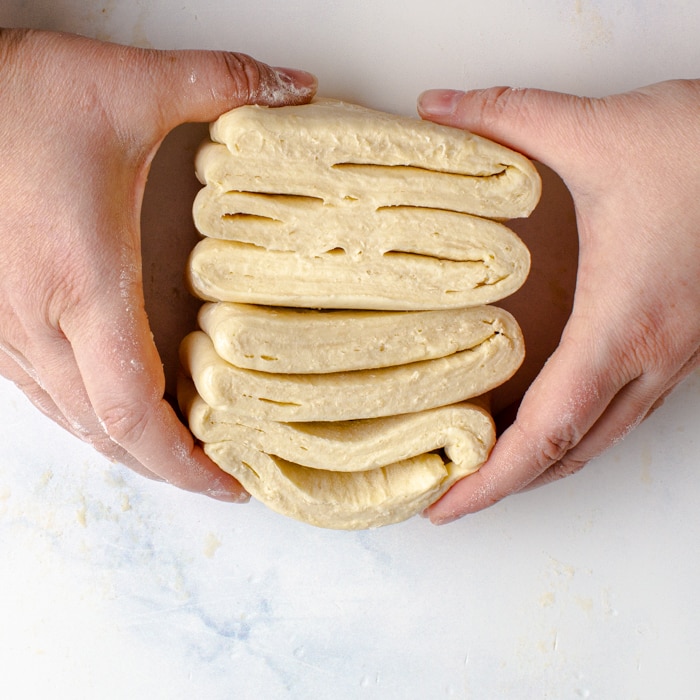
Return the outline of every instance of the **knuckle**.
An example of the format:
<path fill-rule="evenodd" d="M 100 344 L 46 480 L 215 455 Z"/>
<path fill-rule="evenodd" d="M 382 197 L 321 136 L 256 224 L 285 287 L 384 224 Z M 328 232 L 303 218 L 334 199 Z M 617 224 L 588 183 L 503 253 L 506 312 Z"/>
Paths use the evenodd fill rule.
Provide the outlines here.
<path fill-rule="evenodd" d="M 585 459 L 579 459 L 573 456 L 567 456 L 548 470 L 545 475 L 547 482 L 557 481 L 573 475 L 582 469 L 589 461 Z"/>
<path fill-rule="evenodd" d="M 480 117 L 481 121 L 487 128 L 499 123 L 505 113 L 519 113 L 523 111 L 526 98 L 530 91 L 508 87 L 494 87 L 484 90 L 481 94 L 481 112 Z"/>
<path fill-rule="evenodd" d="M 150 416 L 150 406 L 126 405 L 115 405 L 102 412 L 100 416 L 100 422 L 108 437 L 119 446 L 133 446 L 141 442 L 146 431 Z"/>
<path fill-rule="evenodd" d="M 650 306 L 638 314 L 634 322 L 627 330 L 626 340 L 628 350 L 627 354 L 638 371 L 665 377 L 673 374 L 683 365 L 697 355 L 700 338 L 700 333 L 694 327 L 691 331 L 675 315 L 669 316 L 665 307 L 659 304 Z"/>
<path fill-rule="evenodd" d="M 223 70 L 224 92 L 228 95 L 235 95 L 246 101 L 258 94 L 262 80 L 261 68 L 259 63 L 250 56 L 245 54 L 234 52 L 220 52 L 219 56 Z"/>
<path fill-rule="evenodd" d="M 552 432 L 545 435 L 542 440 L 541 453 L 546 464 L 562 463 L 567 455 L 578 443 L 578 437 L 574 429 L 569 426 L 559 428 L 558 432 Z"/>
<path fill-rule="evenodd" d="M 510 103 L 509 97 L 511 93 L 509 88 L 501 87 L 495 87 L 486 89 L 480 93 L 480 112 L 479 116 L 481 123 L 488 127 L 497 122 Z"/>
<path fill-rule="evenodd" d="M 588 462 L 587 460 L 572 458 L 567 457 L 559 462 L 555 463 L 541 474 L 536 480 L 536 486 L 545 486 L 571 476 L 580 471 Z"/>

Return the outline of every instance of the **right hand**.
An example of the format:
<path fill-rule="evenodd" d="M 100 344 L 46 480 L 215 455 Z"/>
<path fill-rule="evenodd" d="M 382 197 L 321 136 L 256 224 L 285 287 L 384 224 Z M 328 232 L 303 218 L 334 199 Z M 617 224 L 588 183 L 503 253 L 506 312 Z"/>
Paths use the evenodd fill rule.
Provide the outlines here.
<path fill-rule="evenodd" d="M 207 458 L 164 398 L 165 379 L 144 308 L 140 251 L 140 211 L 149 167 L 158 147 L 169 131 L 183 122 L 209 122 L 235 106 L 253 103 L 275 106 L 309 101 L 315 92 L 316 80 L 306 73 L 272 68 L 244 55 L 224 52 L 144 50 L 99 42 L 81 37 L 47 32 L 0 30 L 0 74 L 2 81 L 0 123 L 0 372 L 15 383 L 45 414 L 108 457 L 152 477 L 224 500 L 234 501 L 248 498 L 238 483 Z"/>

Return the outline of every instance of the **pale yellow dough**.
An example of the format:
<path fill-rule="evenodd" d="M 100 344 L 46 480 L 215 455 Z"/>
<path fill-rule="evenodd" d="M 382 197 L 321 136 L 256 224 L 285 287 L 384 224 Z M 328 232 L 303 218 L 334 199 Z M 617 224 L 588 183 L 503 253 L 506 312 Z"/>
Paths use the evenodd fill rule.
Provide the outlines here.
<path fill-rule="evenodd" d="M 367 207 L 362 200 L 334 205 L 316 199 L 222 191 L 211 185 L 200 191 L 193 210 L 198 229 L 208 237 L 195 247 L 188 268 L 188 281 L 193 291 L 203 299 L 289 306 L 360 309 L 419 309 L 452 308 L 491 303 L 515 292 L 523 283 L 530 269 L 529 251 L 518 237 L 501 223 L 456 212 L 415 207 Z"/>
<path fill-rule="evenodd" d="M 199 329 L 183 339 L 180 355 L 184 374 L 178 390 L 181 408 L 209 457 L 258 499 L 280 513 L 325 528 L 358 529 L 396 523 L 420 512 L 484 462 L 495 442 L 495 429 L 482 398 L 516 372 L 524 357 L 523 336 L 513 316 L 491 304 L 515 292 L 526 280 L 531 265 L 527 246 L 502 222 L 529 215 L 540 197 L 540 177 L 531 162 L 514 151 L 464 131 L 321 98 L 310 105 L 276 108 L 246 106 L 230 111 L 210 126 L 211 139 L 198 152 L 195 169 L 203 186 L 193 206 L 194 221 L 203 238 L 191 253 L 187 268 L 188 287 L 205 302 L 199 314 Z"/>
<path fill-rule="evenodd" d="M 381 368 L 440 358 L 475 347 L 500 332 L 512 339 L 514 360 L 525 353 L 517 323 L 509 313 L 499 307 L 485 306 L 443 310 L 406 312 L 396 311 L 377 312 L 365 311 L 323 311 L 220 302 L 202 305 L 199 315 L 199 325 L 209 336 L 219 357 L 240 368 L 287 374 L 317 374 Z"/>
<path fill-rule="evenodd" d="M 465 403 L 412 414 L 338 423 L 281 423 L 250 418 L 234 412 L 211 409 L 197 394 L 191 383 L 183 383 L 180 390 L 181 403 L 195 435 L 205 442 L 205 451 L 223 469 L 237 478 L 251 494 L 278 512 L 323 527 L 346 529 L 368 528 L 400 521 L 420 511 L 440 496 L 457 480 L 475 471 L 486 458 L 496 438 L 492 421 L 485 409 Z"/>
<path fill-rule="evenodd" d="M 204 145 L 197 155 L 197 172 L 205 186 L 196 198 L 193 211 L 198 230 L 208 238 L 197 245 L 188 264 L 188 282 L 193 292 L 204 300 L 243 302 L 284 306 L 362 309 L 418 309 L 453 308 L 491 303 L 515 292 L 527 278 L 530 262 L 528 249 L 508 227 L 488 218 L 505 219 L 528 215 L 539 198 L 541 183 L 536 170 L 528 160 L 506 148 L 462 131 L 411 118 L 390 115 L 332 100 L 320 100 L 308 106 L 275 108 L 244 106 L 222 116 L 211 128 L 212 142 Z"/>
<path fill-rule="evenodd" d="M 201 331 L 192 332 L 183 341 L 180 354 L 183 367 L 194 382 L 200 395 L 213 408 L 236 411 L 248 416 L 276 421 L 338 421 L 387 416 L 419 411 L 455 403 L 487 393 L 511 377 L 520 365 L 524 356 L 524 345 L 519 329 L 509 329 L 497 324 L 490 336 L 473 347 L 440 358 L 381 368 L 322 374 L 279 374 L 239 368 L 225 361 L 217 354 L 209 336 Z"/>
<path fill-rule="evenodd" d="M 278 513 L 324 528 L 350 530 L 378 527 L 400 522 L 420 512 L 437 499 L 464 474 L 455 470 L 453 463 L 444 463 L 439 455 L 430 453 L 368 471 L 348 473 L 305 468 L 270 455 L 230 442 L 205 444 L 205 453 L 225 471 L 230 473 L 256 498 Z"/>
<path fill-rule="evenodd" d="M 507 219 L 529 215 L 539 199 L 541 184 L 536 170 L 528 159 L 502 146 L 462 130 L 454 129 L 418 119 L 389 114 L 329 99 L 320 99 L 310 105 L 275 108 L 244 106 L 221 116 L 211 127 L 212 143 L 201 149 L 196 160 L 197 173 L 203 183 L 209 183 L 224 191 L 229 190 L 315 197 L 331 204 L 349 206 L 362 201 L 375 208 L 401 205 L 458 211 L 494 219 Z"/>

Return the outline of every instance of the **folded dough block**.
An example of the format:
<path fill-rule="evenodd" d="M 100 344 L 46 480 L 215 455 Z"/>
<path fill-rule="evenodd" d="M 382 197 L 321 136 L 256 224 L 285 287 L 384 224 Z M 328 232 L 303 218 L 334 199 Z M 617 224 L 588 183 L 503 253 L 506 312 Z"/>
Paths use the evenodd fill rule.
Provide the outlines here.
<path fill-rule="evenodd" d="M 178 399 L 194 435 L 204 443 L 231 442 L 247 445 L 252 448 L 310 468 L 344 472 L 365 471 L 441 449 L 449 460 L 458 464 L 461 472 L 475 471 L 490 449 L 495 438 L 492 419 L 486 409 L 470 401 L 414 413 L 369 419 L 329 422 L 278 422 L 244 416 L 235 411 L 214 409 L 199 396 L 191 379 L 181 378 L 178 387 Z"/>
<path fill-rule="evenodd" d="M 178 394 L 191 428 L 209 456 L 259 500 L 283 514 L 323 527 L 354 529 L 383 525 L 407 519 L 438 499 L 454 482 L 480 468 L 495 441 L 494 424 L 487 411 L 471 403 L 512 376 L 524 358 L 523 334 L 510 314 L 487 305 L 517 291 L 529 274 L 529 250 L 502 221 L 529 215 L 540 197 L 540 179 L 532 163 L 515 152 L 464 131 L 329 100 L 319 100 L 309 106 L 273 108 L 243 106 L 223 115 L 210 128 L 211 140 L 199 149 L 195 168 L 204 187 L 194 201 L 194 220 L 204 239 L 193 249 L 186 272 L 191 290 L 206 302 L 199 316 L 201 329 L 183 339 L 180 358 L 187 375 Z"/>
<path fill-rule="evenodd" d="M 202 331 L 194 331 L 183 340 L 180 354 L 182 365 L 197 387 L 198 392 L 210 406 L 258 418 L 280 421 L 337 421 L 379 417 L 414 412 L 451 404 L 484 394 L 509 379 L 519 367 L 524 357 L 524 342 L 517 324 L 502 323 L 496 318 L 489 336 L 474 346 L 443 357 L 383 368 L 321 374 L 281 374 L 239 368 L 225 361 L 217 354 L 210 338 Z"/>
<path fill-rule="evenodd" d="M 193 292 L 202 299 L 286 306 L 365 309 L 422 309 L 463 307 L 494 302 L 515 292 L 528 276 L 530 260 L 527 248 L 509 228 L 493 220 L 528 215 L 539 199 L 541 185 L 536 169 L 527 159 L 499 145 L 460 130 L 330 100 L 322 100 L 305 106 L 274 108 L 243 106 L 224 115 L 210 128 L 213 141 L 202 146 L 197 155 L 197 172 L 204 185 L 193 205 L 195 224 L 206 238 L 193 250 L 188 267 L 188 282 Z"/>
<path fill-rule="evenodd" d="M 497 307 L 485 306 L 427 311 L 355 311 L 345 310 L 323 311 L 220 302 L 202 305 L 199 314 L 199 327 L 209 335 L 219 356 L 236 367 L 274 373 L 315 374 L 380 368 L 439 358 L 474 347 L 501 331 L 517 338 L 516 320 L 506 311 Z"/>
<path fill-rule="evenodd" d="M 210 127 L 212 142 L 200 150 L 195 164 L 200 181 L 227 190 L 310 196 L 337 205 L 360 201 L 378 207 L 404 205 L 458 211 L 495 219 L 508 219 L 529 215 L 539 199 L 541 184 L 535 168 L 528 159 L 500 145 L 467 132 L 422 120 L 385 113 L 329 99 L 320 99 L 309 105 L 274 108 L 243 106 L 224 114 Z"/>
<path fill-rule="evenodd" d="M 417 309 L 452 308 L 491 303 L 514 293 L 526 280 L 530 265 L 529 251 L 519 238 L 503 224 L 460 213 L 408 207 L 383 208 L 376 211 L 349 207 L 332 207 L 313 199 L 217 192 L 216 188 L 204 187 L 196 199 L 194 216 L 200 231 L 208 236 L 193 249 L 187 269 L 188 286 L 202 299 L 303 307 L 370 309 Z"/>
<path fill-rule="evenodd" d="M 317 526 L 340 529 L 356 529 L 391 524 L 415 515 L 437 499 L 457 480 L 477 470 L 487 457 L 495 441 L 494 424 L 486 411 L 474 405 L 463 403 L 413 414 L 351 422 L 294 424 L 247 420 L 234 413 L 212 409 L 199 397 L 190 383 L 180 387 L 181 404 L 196 436 L 205 441 L 204 449 L 214 462 L 237 479 L 256 498 L 277 512 Z"/>
<path fill-rule="evenodd" d="M 486 266 L 478 262 L 451 261 L 410 254 L 392 253 L 378 258 L 367 256 L 360 261 L 353 261 L 340 250 L 332 250 L 317 256 L 301 256 L 294 252 L 270 251 L 258 246 L 230 241 L 204 239 L 197 244 L 190 257 L 187 275 L 188 285 L 195 295 L 206 301 L 228 301 L 268 305 L 316 308 L 399 310 L 453 308 L 492 303 L 514 292 L 525 278 L 500 273 L 497 264 Z"/>

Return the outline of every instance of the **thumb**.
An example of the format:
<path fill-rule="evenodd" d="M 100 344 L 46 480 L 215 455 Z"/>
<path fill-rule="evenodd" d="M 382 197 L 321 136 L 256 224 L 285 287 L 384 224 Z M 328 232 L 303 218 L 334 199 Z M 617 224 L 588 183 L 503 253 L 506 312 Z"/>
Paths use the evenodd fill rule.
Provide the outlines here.
<path fill-rule="evenodd" d="M 257 104 L 269 106 L 309 103 L 316 91 L 318 81 L 312 74 L 299 70 L 284 68 L 274 68 L 247 55 L 233 52 L 192 50 L 174 51 L 145 50 L 140 57 L 147 63 L 147 71 L 142 70 L 143 64 L 137 68 L 136 78 L 142 82 L 144 74 L 149 75 L 149 84 L 154 100 L 150 103 L 159 105 L 160 125 L 164 133 L 185 122 L 211 122 L 226 111 L 245 104 Z"/>
<path fill-rule="evenodd" d="M 467 130 L 507 146 L 558 171 L 571 157 L 571 133 L 585 133 L 582 122 L 585 118 L 584 99 L 572 95 L 535 89 L 496 87 L 465 92 L 453 90 L 430 90 L 423 93 L 418 99 L 418 111 L 421 117 L 442 124 Z"/>

